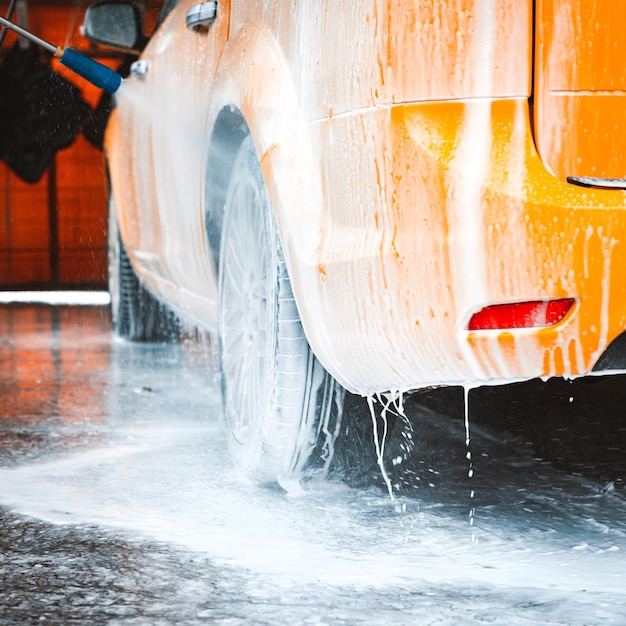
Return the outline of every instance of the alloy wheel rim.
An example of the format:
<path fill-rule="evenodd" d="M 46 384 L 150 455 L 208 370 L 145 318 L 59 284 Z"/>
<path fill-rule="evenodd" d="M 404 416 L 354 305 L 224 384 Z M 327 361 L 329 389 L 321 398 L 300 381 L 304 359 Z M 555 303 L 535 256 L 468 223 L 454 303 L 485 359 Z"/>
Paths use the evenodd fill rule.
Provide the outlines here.
<path fill-rule="evenodd" d="M 263 217 L 261 200 L 252 176 L 246 175 L 236 182 L 231 192 L 227 208 L 229 216 L 222 260 L 224 272 L 221 285 L 222 313 L 220 327 L 223 371 L 225 379 L 226 415 L 233 435 L 239 443 L 244 444 L 252 438 L 255 425 L 265 415 L 271 389 L 268 380 L 270 373 L 267 364 L 271 362 L 272 319 L 273 313 L 272 300 L 274 293 L 271 277 L 270 256 L 267 252 L 266 227 Z"/>

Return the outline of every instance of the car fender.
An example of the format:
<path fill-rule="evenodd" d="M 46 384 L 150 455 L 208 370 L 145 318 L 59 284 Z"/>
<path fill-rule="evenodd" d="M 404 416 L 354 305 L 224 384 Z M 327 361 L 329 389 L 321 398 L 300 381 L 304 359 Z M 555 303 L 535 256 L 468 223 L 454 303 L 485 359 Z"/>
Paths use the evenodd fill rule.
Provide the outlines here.
<path fill-rule="evenodd" d="M 281 47 L 269 29 L 258 27 L 243 30 L 230 40 L 224 51 L 215 80 L 209 119 L 216 120 L 221 111 L 229 109 L 240 112 L 248 127 L 259 155 L 296 300 L 310 344 L 316 354 L 322 355 L 327 364 L 332 362 L 328 343 L 322 338 L 329 335 L 322 330 L 331 321 L 326 319 L 316 290 L 308 288 L 311 278 L 319 276 L 317 270 L 325 215 L 320 153 L 320 146 L 315 144 L 307 130 L 311 121 L 303 119 L 293 76 Z"/>

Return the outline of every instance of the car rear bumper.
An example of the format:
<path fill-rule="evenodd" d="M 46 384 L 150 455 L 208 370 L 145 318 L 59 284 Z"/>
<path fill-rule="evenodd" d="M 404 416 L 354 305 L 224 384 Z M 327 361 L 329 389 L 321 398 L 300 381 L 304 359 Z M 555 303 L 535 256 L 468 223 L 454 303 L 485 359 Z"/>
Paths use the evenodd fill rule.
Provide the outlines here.
<path fill-rule="evenodd" d="M 590 372 L 610 342 L 626 328 L 626 196 L 623 192 L 580 188 L 558 180 L 543 167 L 533 143 L 526 99 L 480 100 L 395 105 L 329 118 L 292 133 L 266 154 L 263 162 L 304 327 L 312 347 L 326 367 L 348 390 L 365 393 L 462 383 L 481 384 L 551 376 L 578 376 Z M 573 297 L 577 305 L 560 321 L 550 327 L 468 331 L 470 315 L 487 305 Z"/>

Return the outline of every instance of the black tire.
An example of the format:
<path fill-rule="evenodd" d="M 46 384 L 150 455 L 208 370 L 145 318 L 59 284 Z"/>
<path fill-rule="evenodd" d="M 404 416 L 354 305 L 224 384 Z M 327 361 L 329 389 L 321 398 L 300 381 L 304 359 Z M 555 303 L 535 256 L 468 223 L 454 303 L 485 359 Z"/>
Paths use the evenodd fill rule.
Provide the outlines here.
<path fill-rule="evenodd" d="M 176 315 L 142 286 L 133 268 L 117 228 L 114 207 L 109 209 L 108 256 L 108 279 L 111 302 L 111 315 L 113 330 L 121 337 L 134 341 L 157 342 L 174 342 L 178 340 L 181 330 L 179 321 Z"/>
<path fill-rule="evenodd" d="M 339 431 L 343 406 L 344 390 L 326 371 L 311 351 L 300 321 L 258 157 L 252 142 L 248 137 L 239 149 L 226 200 L 220 249 L 218 338 L 222 379 L 222 401 L 229 448 L 235 466 L 249 478 L 262 483 L 309 478 L 325 474 L 332 458 L 335 439 Z"/>

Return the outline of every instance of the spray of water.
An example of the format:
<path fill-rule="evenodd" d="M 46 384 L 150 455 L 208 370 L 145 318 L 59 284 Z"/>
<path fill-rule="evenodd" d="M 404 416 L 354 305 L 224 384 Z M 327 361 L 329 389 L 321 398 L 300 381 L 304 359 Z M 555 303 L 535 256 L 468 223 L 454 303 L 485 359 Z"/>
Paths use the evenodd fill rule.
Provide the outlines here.
<path fill-rule="evenodd" d="M 466 457 L 468 464 L 468 478 L 472 479 L 474 475 L 474 468 L 471 447 L 470 420 L 469 419 L 469 393 L 472 387 L 467 384 L 463 386 L 464 394 L 464 417 L 465 439 Z M 475 515 L 475 507 L 470 505 L 469 516 L 468 514 L 470 527 L 474 527 Z M 475 492 L 472 488 L 470 491 L 470 500 L 474 501 Z M 472 542 L 475 543 L 477 539 L 476 533 L 472 533 Z"/>

